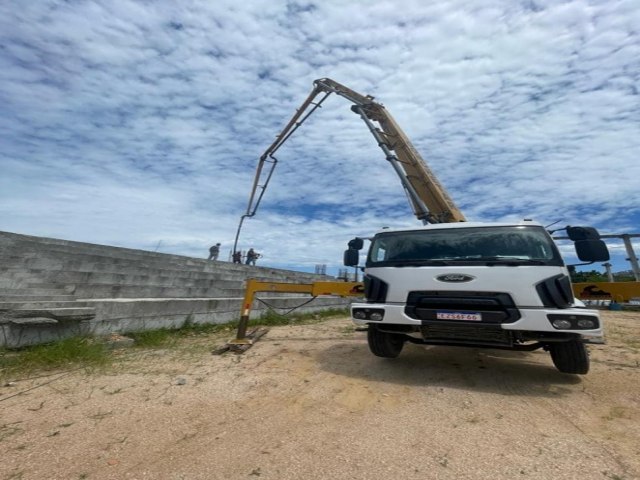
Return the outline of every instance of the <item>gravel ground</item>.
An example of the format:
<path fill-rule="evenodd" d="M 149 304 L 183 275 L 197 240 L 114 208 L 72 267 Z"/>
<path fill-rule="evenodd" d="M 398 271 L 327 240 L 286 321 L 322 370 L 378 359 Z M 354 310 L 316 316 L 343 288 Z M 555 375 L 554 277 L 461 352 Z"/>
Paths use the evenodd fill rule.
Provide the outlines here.
<path fill-rule="evenodd" d="M 131 349 L 118 352 L 113 365 L 99 372 L 74 371 L 18 381 L 10 386 L 0 387 L 0 479 L 325 479 L 517 479 L 640 479 L 640 312 L 605 312 L 608 345 L 591 347 L 592 371 L 584 377 L 557 373 L 547 353 L 409 346 L 397 360 L 378 359 L 369 353 L 364 333 L 355 332 L 347 318 L 315 324 L 274 328 L 244 355 L 211 356 L 210 350 L 221 343 L 221 337 L 196 337 L 164 351 Z"/>

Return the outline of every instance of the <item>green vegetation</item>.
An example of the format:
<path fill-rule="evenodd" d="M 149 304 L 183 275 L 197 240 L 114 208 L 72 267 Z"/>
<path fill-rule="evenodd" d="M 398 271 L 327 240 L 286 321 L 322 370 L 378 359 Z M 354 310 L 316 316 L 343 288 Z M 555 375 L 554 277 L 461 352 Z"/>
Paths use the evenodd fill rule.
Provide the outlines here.
<path fill-rule="evenodd" d="M 599 272 L 595 270 L 589 271 L 570 271 L 571 278 L 572 282 L 577 283 L 605 282 L 609 282 L 607 275 L 604 273 Z M 636 281 L 632 273 L 632 272 L 614 272 L 613 274 L 615 282 L 629 282 Z"/>
<path fill-rule="evenodd" d="M 349 310 L 345 308 L 343 309 L 331 309 L 310 313 L 302 313 L 292 314 L 284 316 L 272 310 L 268 310 L 266 313 L 262 314 L 260 318 L 256 320 L 251 320 L 249 323 L 250 326 L 269 326 L 311 323 L 319 322 L 327 318 L 339 316 L 344 316 L 349 315 Z"/>
<path fill-rule="evenodd" d="M 608 280 L 606 275 L 595 270 L 589 271 L 581 271 L 571 272 L 571 280 L 576 283 L 591 282 L 607 282 Z"/>
<path fill-rule="evenodd" d="M 135 332 L 129 332 L 125 335 L 134 339 L 136 347 L 149 348 L 164 348 L 174 346 L 177 344 L 180 338 L 215 334 L 224 331 L 228 331 L 237 327 L 237 321 L 224 324 L 199 324 L 193 323 L 189 315 L 183 325 L 176 329 L 163 328 L 154 330 L 147 330 Z"/>
<path fill-rule="evenodd" d="M 0 349 L 0 378 L 9 375 L 19 373 L 23 375 L 37 370 L 52 370 L 72 366 L 94 367 L 106 364 L 109 359 L 109 354 L 103 343 L 95 339 L 83 337 L 73 337 L 50 344 L 28 347 L 15 351 Z"/>

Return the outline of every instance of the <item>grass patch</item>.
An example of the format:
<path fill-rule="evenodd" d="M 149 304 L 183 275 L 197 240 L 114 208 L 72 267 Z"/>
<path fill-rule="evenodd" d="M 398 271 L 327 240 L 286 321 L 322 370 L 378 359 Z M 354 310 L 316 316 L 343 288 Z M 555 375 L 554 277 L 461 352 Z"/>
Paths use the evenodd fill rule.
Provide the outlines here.
<path fill-rule="evenodd" d="M 229 322 L 231 323 L 219 324 L 204 324 L 186 323 L 179 329 L 175 332 L 182 336 L 189 336 L 206 335 L 218 333 L 223 331 L 227 331 L 237 326 L 237 322 Z"/>
<path fill-rule="evenodd" d="M 343 308 L 336 308 L 308 313 L 299 313 L 284 315 L 278 313 L 272 310 L 269 310 L 262 314 L 258 319 L 249 321 L 249 325 L 256 326 L 271 326 L 297 324 L 316 323 L 320 322 L 328 318 L 340 316 L 349 316 L 349 309 Z"/>
<path fill-rule="evenodd" d="M 109 360 L 109 354 L 104 345 L 95 339 L 82 337 L 73 337 L 49 344 L 27 347 L 13 351 L 4 349 L 0 351 L 0 376 L 22 374 L 43 370 L 52 370 L 72 366 L 102 366 Z"/>
<path fill-rule="evenodd" d="M 237 322 L 233 322 L 224 324 L 195 324 L 187 321 L 182 327 L 175 329 L 164 328 L 155 330 L 149 330 L 127 333 L 126 336 L 133 338 L 137 347 L 150 348 L 163 348 L 175 346 L 180 338 L 187 337 L 204 336 L 230 330 L 237 327 Z"/>
<path fill-rule="evenodd" d="M 201 324 L 193 323 L 188 316 L 183 326 L 176 329 L 167 329 L 167 328 L 126 333 L 126 335 L 134 339 L 136 347 L 149 348 L 165 348 L 175 346 L 181 337 L 190 337 L 236 331 L 240 320 L 233 321 L 223 324 Z M 257 319 L 249 320 L 249 327 L 262 326 L 272 326 L 298 324 L 313 323 L 321 322 L 325 319 L 332 317 L 349 315 L 349 309 L 331 309 L 310 313 L 302 313 L 283 315 L 269 309 Z"/>

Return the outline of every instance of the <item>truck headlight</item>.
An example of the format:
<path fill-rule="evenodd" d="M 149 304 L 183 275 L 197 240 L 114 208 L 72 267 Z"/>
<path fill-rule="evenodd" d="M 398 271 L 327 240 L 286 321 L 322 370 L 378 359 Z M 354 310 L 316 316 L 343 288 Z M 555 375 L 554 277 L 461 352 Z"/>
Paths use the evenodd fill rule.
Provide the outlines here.
<path fill-rule="evenodd" d="M 562 330 L 587 330 L 599 328 L 599 318 L 591 315 L 560 314 L 548 314 L 547 317 L 554 328 Z"/>
<path fill-rule="evenodd" d="M 589 319 L 582 319 L 577 322 L 578 327 L 582 328 L 589 329 L 595 328 L 595 322 Z"/>
<path fill-rule="evenodd" d="M 377 321 L 382 321 L 384 316 L 384 309 L 376 308 L 352 308 L 352 315 L 354 319 L 363 320 Z"/>
<path fill-rule="evenodd" d="M 571 329 L 572 325 L 570 321 L 561 319 L 557 319 L 557 320 L 552 321 L 552 324 L 555 328 L 560 329 Z"/>

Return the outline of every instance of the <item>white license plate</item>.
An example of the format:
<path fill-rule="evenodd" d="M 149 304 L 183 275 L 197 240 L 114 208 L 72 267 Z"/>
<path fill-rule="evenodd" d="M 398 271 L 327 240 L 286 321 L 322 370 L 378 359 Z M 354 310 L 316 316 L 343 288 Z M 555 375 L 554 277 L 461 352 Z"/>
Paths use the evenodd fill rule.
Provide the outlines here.
<path fill-rule="evenodd" d="M 449 320 L 472 321 L 481 321 L 482 317 L 481 313 L 469 312 L 436 312 L 436 318 L 439 320 Z"/>

